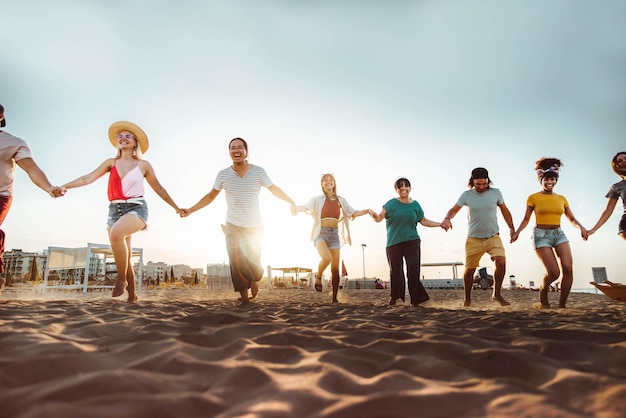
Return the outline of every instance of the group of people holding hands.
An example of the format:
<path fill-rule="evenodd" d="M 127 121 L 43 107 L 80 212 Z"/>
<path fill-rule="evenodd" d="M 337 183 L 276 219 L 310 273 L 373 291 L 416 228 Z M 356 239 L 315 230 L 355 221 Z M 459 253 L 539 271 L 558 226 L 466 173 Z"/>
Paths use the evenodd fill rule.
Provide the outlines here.
<path fill-rule="evenodd" d="M 500 191 L 493 187 L 487 169 L 480 167 L 472 170 L 468 186 L 440 223 L 427 219 L 420 204 L 410 196 L 411 184 L 407 178 L 397 179 L 394 185 L 397 196 L 388 200 L 379 212 L 369 209 L 356 210 L 338 192 L 333 174 L 324 174 L 321 178 L 322 194 L 312 197 L 305 205 L 297 205 L 283 190 L 273 183 L 263 168 L 248 162 L 248 143 L 242 138 L 233 138 L 228 145 L 232 165 L 218 172 L 212 189 L 190 208 L 180 208 L 160 183 L 151 164 L 143 158 L 149 146 L 148 136 L 138 125 L 126 121 L 112 123 L 108 131 L 109 140 L 116 149 L 115 156 L 104 161 L 93 171 L 60 186 L 52 186 L 41 169 L 35 164 L 26 141 L 0 130 L 0 226 L 8 213 L 12 198 L 13 175 L 16 164 L 25 170 L 36 185 L 54 197 L 63 196 L 70 189 L 88 185 L 109 172 L 108 193 L 109 204 L 107 228 L 117 270 L 117 277 L 112 295 L 117 298 L 127 291 L 130 304 L 138 299 L 131 259 L 131 236 L 147 227 L 148 207 L 144 195 L 144 178 L 160 197 L 183 218 L 211 204 L 223 189 L 227 204 L 226 219 L 223 227 L 234 289 L 239 292 L 241 304 L 247 304 L 257 296 L 258 286 L 264 271 L 261 261 L 261 235 L 263 230 L 259 201 L 260 188 L 265 187 L 275 196 L 289 204 L 293 215 L 303 211 L 313 217 L 312 240 L 320 256 L 314 286 L 317 291 L 323 291 L 322 276 L 330 264 L 332 303 L 338 303 L 340 251 L 342 244 L 351 244 L 349 221 L 368 214 L 378 223 L 385 219 L 387 236 L 386 251 L 390 271 L 391 289 L 389 304 L 394 306 L 399 298 L 404 301 L 407 280 L 411 306 L 417 306 L 430 299 L 420 280 L 421 250 L 417 223 L 429 227 L 453 228 L 451 221 L 464 205 L 468 208 L 468 235 L 465 246 L 464 306 L 470 306 L 474 272 L 486 252 L 495 263 L 493 299 L 504 306 L 509 304 L 501 294 L 506 265 L 505 249 L 499 235 L 497 213 L 498 207 L 510 231 L 511 242 L 515 242 L 534 214 L 536 223 L 532 238 L 535 250 L 546 270 L 539 293 L 540 308 L 549 308 L 548 293 L 551 284 L 562 275 L 559 307 L 564 308 L 573 282 L 572 255 L 568 240 L 560 227 L 561 216 L 565 215 L 580 231 L 584 241 L 610 218 L 619 198 L 626 202 L 626 152 L 620 152 L 613 158 L 612 167 L 622 180 L 613 185 L 606 197 L 610 200 L 593 229 L 587 230 L 575 218 L 566 198 L 553 192 L 563 163 L 558 158 L 543 158 L 536 162 L 536 173 L 542 189 L 528 197 L 525 215 L 517 229 Z M 4 249 L 4 232 L 0 231 L 0 273 L 5 272 L 1 256 Z M 620 223 L 619 234 L 626 240 L 626 212 Z M 4 108 L 0 105 L 0 128 L 5 126 Z M 0 291 L 5 282 L 0 277 Z"/>

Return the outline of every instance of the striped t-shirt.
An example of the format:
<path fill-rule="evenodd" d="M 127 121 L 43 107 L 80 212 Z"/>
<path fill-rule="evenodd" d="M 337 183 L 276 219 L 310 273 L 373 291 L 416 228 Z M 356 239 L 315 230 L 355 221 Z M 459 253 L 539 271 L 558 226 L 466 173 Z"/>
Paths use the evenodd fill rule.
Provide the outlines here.
<path fill-rule="evenodd" d="M 262 226 L 259 201 L 259 194 L 261 186 L 268 188 L 273 184 L 264 169 L 255 165 L 253 165 L 244 177 L 241 179 L 231 166 L 220 171 L 216 178 L 213 188 L 219 191 L 225 190 L 227 206 L 226 222 L 239 227 L 258 227 Z"/>

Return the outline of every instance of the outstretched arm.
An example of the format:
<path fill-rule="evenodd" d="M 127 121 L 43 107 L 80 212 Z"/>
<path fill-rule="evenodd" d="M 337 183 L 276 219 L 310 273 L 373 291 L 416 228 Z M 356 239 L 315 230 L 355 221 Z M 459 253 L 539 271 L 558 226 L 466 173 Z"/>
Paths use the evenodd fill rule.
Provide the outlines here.
<path fill-rule="evenodd" d="M 527 206 L 526 211 L 524 217 L 519 226 L 517 230 L 512 233 L 510 241 L 512 243 L 516 241 L 518 238 L 520 233 L 528 224 L 530 220 L 530 218 L 534 210 L 535 209 L 531 206 Z"/>
<path fill-rule="evenodd" d="M 95 170 L 88 174 L 80 177 L 61 186 L 64 189 L 68 189 L 75 188 L 87 185 L 92 183 L 96 180 L 101 177 L 105 174 L 110 171 L 113 164 L 114 159 L 111 158 L 106 160 L 101 164 Z"/>
<path fill-rule="evenodd" d="M 290 204 L 291 208 L 291 213 L 294 214 L 296 213 L 296 205 L 294 201 L 279 187 L 275 185 L 271 185 L 268 189 L 273 195 L 286 202 Z"/>
<path fill-rule="evenodd" d="M 424 226 L 429 227 L 439 227 L 443 228 L 443 224 L 440 222 L 433 221 L 424 217 L 418 222 Z"/>
<path fill-rule="evenodd" d="M 185 217 L 196 211 L 205 207 L 211 203 L 220 192 L 220 190 L 213 189 L 204 196 L 194 205 L 188 209 L 180 209 L 180 216 Z"/>
<path fill-rule="evenodd" d="M 49 194 L 54 197 L 58 196 L 62 196 L 63 193 L 60 193 L 60 189 L 51 185 L 45 174 L 35 162 L 32 158 L 24 158 L 17 161 L 16 162 L 28 175 L 32 182 L 40 188 Z"/>
<path fill-rule="evenodd" d="M 167 203 L 176 210 L 177 213 L 182 216 L 182 211 L 176 204 L 165 189 L 160 183 L 157 178 L 153 168 L 151 164 L 147 161 L 143 160 L 143 167 L 145 171 L 145 177 L 147 182 L 158 195 Z"/>
<path fill-rule="evenodd" d="M 510 236 L 514 235 L 515 229 L 513 221 L 512 216 L 507 206 L 503 203 L 499 206 L 500 209 L 504 219 L 509 228 Z"/>
<path fill-rule="evenodd" d="M 616 206 L 618 199 L 616 198 L 608 198 L 607 205 L 605 209 L 602 213 L 599 219 L 593 227 L 588 232 L 589 235 L 593 234 L 609 219 L 613 212 Z"/>
<path fill-rule="evenodd" d="M 353 220 L 358 217 L 361 216 L 372 213 L 373 211 L 370 209 L 366 209 L 362 210 L 357 210 L 352 213 L 351 219 Z"/>
<path fill-rule="evenodd" d="M 385 219 L 386 213 L 386 208 L 385 210 L 384 206 L 379 214 L 377 214 L 373 211 L 370 212 L 370 216 L 378 223 Z"/>
<path fill-rule="evenodd" d="M 566 208 L 565 209 L 565 215 L 570 221 L 573 225 L 580 229 L 581 232 L 581 236 L 583 240 L 587 240 L 588 238 L 589 233 L 588 232 L 576 218 L 575 218 L 573 213 L 569 207 L 568 207 Z"/>

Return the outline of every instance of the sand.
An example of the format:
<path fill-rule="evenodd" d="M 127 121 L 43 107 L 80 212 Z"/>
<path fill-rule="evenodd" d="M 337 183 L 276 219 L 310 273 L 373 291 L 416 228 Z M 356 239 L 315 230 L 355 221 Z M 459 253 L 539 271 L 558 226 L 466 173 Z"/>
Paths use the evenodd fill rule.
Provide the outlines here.
<path fill-rule="evenodd" d="M 182 290 L 142 292 L 139 303 L 127 304 L 104 293 L 51 293 L 44 295 L 3 292 L 0 308 L 0 416 L 5 417 L 135 417 L 605 417 L 618 417 L 626 415 L 626 330 L 624 326 L 625 303 L 616 302 L 603 295 L 573 293 L 566 309 L 537 310 L 532 307 L 539 294 L 529 290 L 503 291 L 512 306 L 502 307 L 490 300 L 490 291 L 475 290 L 472 308 L 461 308 L 462 291 L 430 291 L 432 300 L 417 309 L 407 305 L 387 306 L 388 290 L 341 290 L 339 305 L 330 305 L 330 295 L 306 289 L 262 290 L 253 305 L 237 306 L 236 293 Z M 558 294 L 550 293 L 551 300 L 556 303 Z"/>

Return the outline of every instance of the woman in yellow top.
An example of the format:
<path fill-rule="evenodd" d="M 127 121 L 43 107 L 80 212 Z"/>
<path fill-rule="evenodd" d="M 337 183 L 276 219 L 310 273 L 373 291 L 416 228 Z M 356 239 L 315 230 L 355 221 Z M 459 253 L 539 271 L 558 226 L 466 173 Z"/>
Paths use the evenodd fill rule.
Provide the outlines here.
<path fill-rule="evenodd" d="M 562 272 L 561 289 L 559 307 L 564 309 L 573 283 L 573 260 L 569 242 L 560 226 L 560 221 L 563 214 L 568 218 L 573 225 L 580 229 L 583 240 L 587 240 L 588 232 L 576 219 L 570 208 L 567 199 L 563 196 L 552 192 L 558 180 L 560 168 L 563 164 L 558 158 L 544 158 L 536 161 L 536 173 L 543 190 L 528 197 L 525 215 L 518 228 L 511 236 L 511 242 L 515 242 L 519 236 L 519 234 L 528 224 L 532 213 L 535 213 L 536 224 L 532 238 L 533 245 L 546 270 L 540 290 L 540 308 L 545 309 L 549 308 L 548 293 L 551 284 L 560 277 L 561 273 L 557 259 L 559 258 Z"/>

